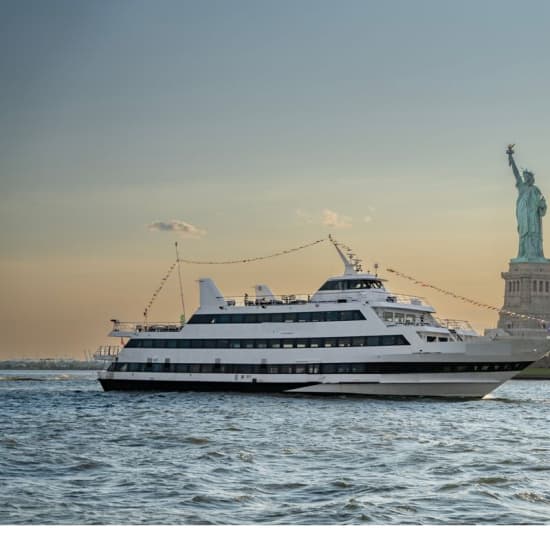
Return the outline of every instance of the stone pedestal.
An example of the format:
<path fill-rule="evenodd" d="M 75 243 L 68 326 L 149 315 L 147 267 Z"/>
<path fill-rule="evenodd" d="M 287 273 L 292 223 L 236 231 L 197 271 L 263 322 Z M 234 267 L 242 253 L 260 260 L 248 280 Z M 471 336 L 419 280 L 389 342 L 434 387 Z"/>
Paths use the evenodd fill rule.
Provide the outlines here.
<path fill-rule="evenodd" d="M 508 315 L 502 311 L 499 315 L 498 328 L 503 329 L 512 334 L 526 336 L 538 333 L 542 336 L 548 334 L 547 329 L 550 325 L 550 261 L 533 263 L 532 262 L 510 262 L 509 271 L 500 273 L 505 282 L 504 302 L 503 309 L 519 314 L 523 314 L 545 320 L 545 322 Z"/>

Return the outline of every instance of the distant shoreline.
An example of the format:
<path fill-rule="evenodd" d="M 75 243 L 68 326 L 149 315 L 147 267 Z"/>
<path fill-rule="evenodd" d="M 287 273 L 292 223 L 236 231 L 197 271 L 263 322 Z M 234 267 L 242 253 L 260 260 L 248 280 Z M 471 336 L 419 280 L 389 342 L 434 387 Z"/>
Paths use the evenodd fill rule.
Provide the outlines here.
<path fill-rule="evenodd" d="M 103 370 L 107 364 L 103 362 L 76 361 L 58 360 L 60 361 L 50 360 L 23 361 L 15 360 L 10 360 L 6 361 L 0 361 L 0 370 L 12 370 L 16 371 L 27 370 Z"/>

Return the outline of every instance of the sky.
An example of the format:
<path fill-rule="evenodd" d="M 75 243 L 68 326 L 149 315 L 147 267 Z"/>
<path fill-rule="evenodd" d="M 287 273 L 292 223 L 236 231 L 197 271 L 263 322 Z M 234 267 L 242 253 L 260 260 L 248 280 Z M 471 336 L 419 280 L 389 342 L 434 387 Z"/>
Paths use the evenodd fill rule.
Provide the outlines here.
<path fill-rule="evenodd" d="M 96 0 L 85 2 L 54 0 L 0 0 L 0 358 L 80 356 L 107 342 L 111 318 L 137 321 L 174 259 L 174 241 L 178 239 L 181 257 L 217 261 L 270 254 L 332 235 L 353 248 L 369 269 L 376 261 L 391 290 L 423 295 L 443 317 L 469 319 L 478 330 L 496 325 L 496 314 L 432 292 L 389 274 L 388 267 L 486 304 L 502 306 L 504 287 L 501 275 L 517 252 L 514 180 L 504 152 L 508 143 L 516 143 L 517 165 L 533 170 L 543 194 L 550 196 L 550 156 L 547 152 L 550 123 L 550 4 L 542 1 L 277 1 Z M 198 278 L 211 275 L 225 295 L 251 294 L 254 283 L 268 283 L 276 293 L 310 293 L 343 268 L 333 249 L 325 243 L 297 253 L 261 262 L 223 266 L 185 265 L 182 274 L 187 316 L 198 306 Z M 150 319 L 177 321 L 181 311 L 176 278 L 171 277 L 150 311 Z"/>

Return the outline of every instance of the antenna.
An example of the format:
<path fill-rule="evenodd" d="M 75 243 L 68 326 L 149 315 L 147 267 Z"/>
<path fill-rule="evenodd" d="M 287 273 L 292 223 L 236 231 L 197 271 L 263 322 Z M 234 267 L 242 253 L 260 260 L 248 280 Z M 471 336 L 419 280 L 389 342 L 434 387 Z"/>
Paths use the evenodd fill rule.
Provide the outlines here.
<path fill-rule="evenodd" d="M 175 244 L 176 260 L 177 262 L 178 276 L 180 295 L 182 310 L 182 314 L 181 318 L 182 324 L 185 323 L 185 311 L 184 298 L 182 282 L 181 275 L 180 261 L 178 247 L 178 243 L 176 240 Z"/>

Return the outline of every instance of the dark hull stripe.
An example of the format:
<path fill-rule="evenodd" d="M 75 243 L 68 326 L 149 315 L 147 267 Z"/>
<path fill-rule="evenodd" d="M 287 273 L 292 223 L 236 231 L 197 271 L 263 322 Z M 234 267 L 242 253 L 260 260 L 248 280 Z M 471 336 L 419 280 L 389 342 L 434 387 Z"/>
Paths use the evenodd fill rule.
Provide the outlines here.
<path fill-rule="evenodd" d="M 100 379 L 99 381 L 105 391 L 142 391 L 175 392 L 191 391 L 204 392 L 234 392 L 257 393 L 279 393 L 302 388 L 301 394 L 310 393 L 316 395 L 327 395 L 313 389 L 315 386 L 318 390 L 318 382 L 305 383 L 271 383 L 204 381 L 130 380 Z M 369 382 L 336 382 L 328 385 L 356 386 L 379 387 L 379 382 Z M 390 391 L 392 384 L 388 384 L 388 394 L 373 391 L 373 395 L 392 395 Z M 443 380 L 434 385 L 452 385 L 452 381 Z M 356 392 L 343 390 L 337 394 L 349 393 L 351 395 L 360 395 Z M 410 382 L 413 387 L 422 382 Z M 404 384 L 393 384 L 394 388 Z M 396 395 L 404 395 L 400 390 Z M 313 388 L 311 392 L 307 392 L 309 387 Z M 500 384 L 495 380 L 495 386 Z M 366 391 L 360 394 L 368 395 Z M 475 382 L 470 383 L 475 386 Z M 483 395 L 482 391 L 479 396 Z"/>
<path fill-rule="evenodd" d="M 105 391 L 119 390 L 120 391 L 161 391 L 165 392 L 178 391 L 234 391 L 252 393 L 277 393 L 298 388 L 313 385 L 310 383 L 268 383 L 238 382 L 175 381 L 147 380 L 125 380 L 99 379 L 100 383 Z"/>

